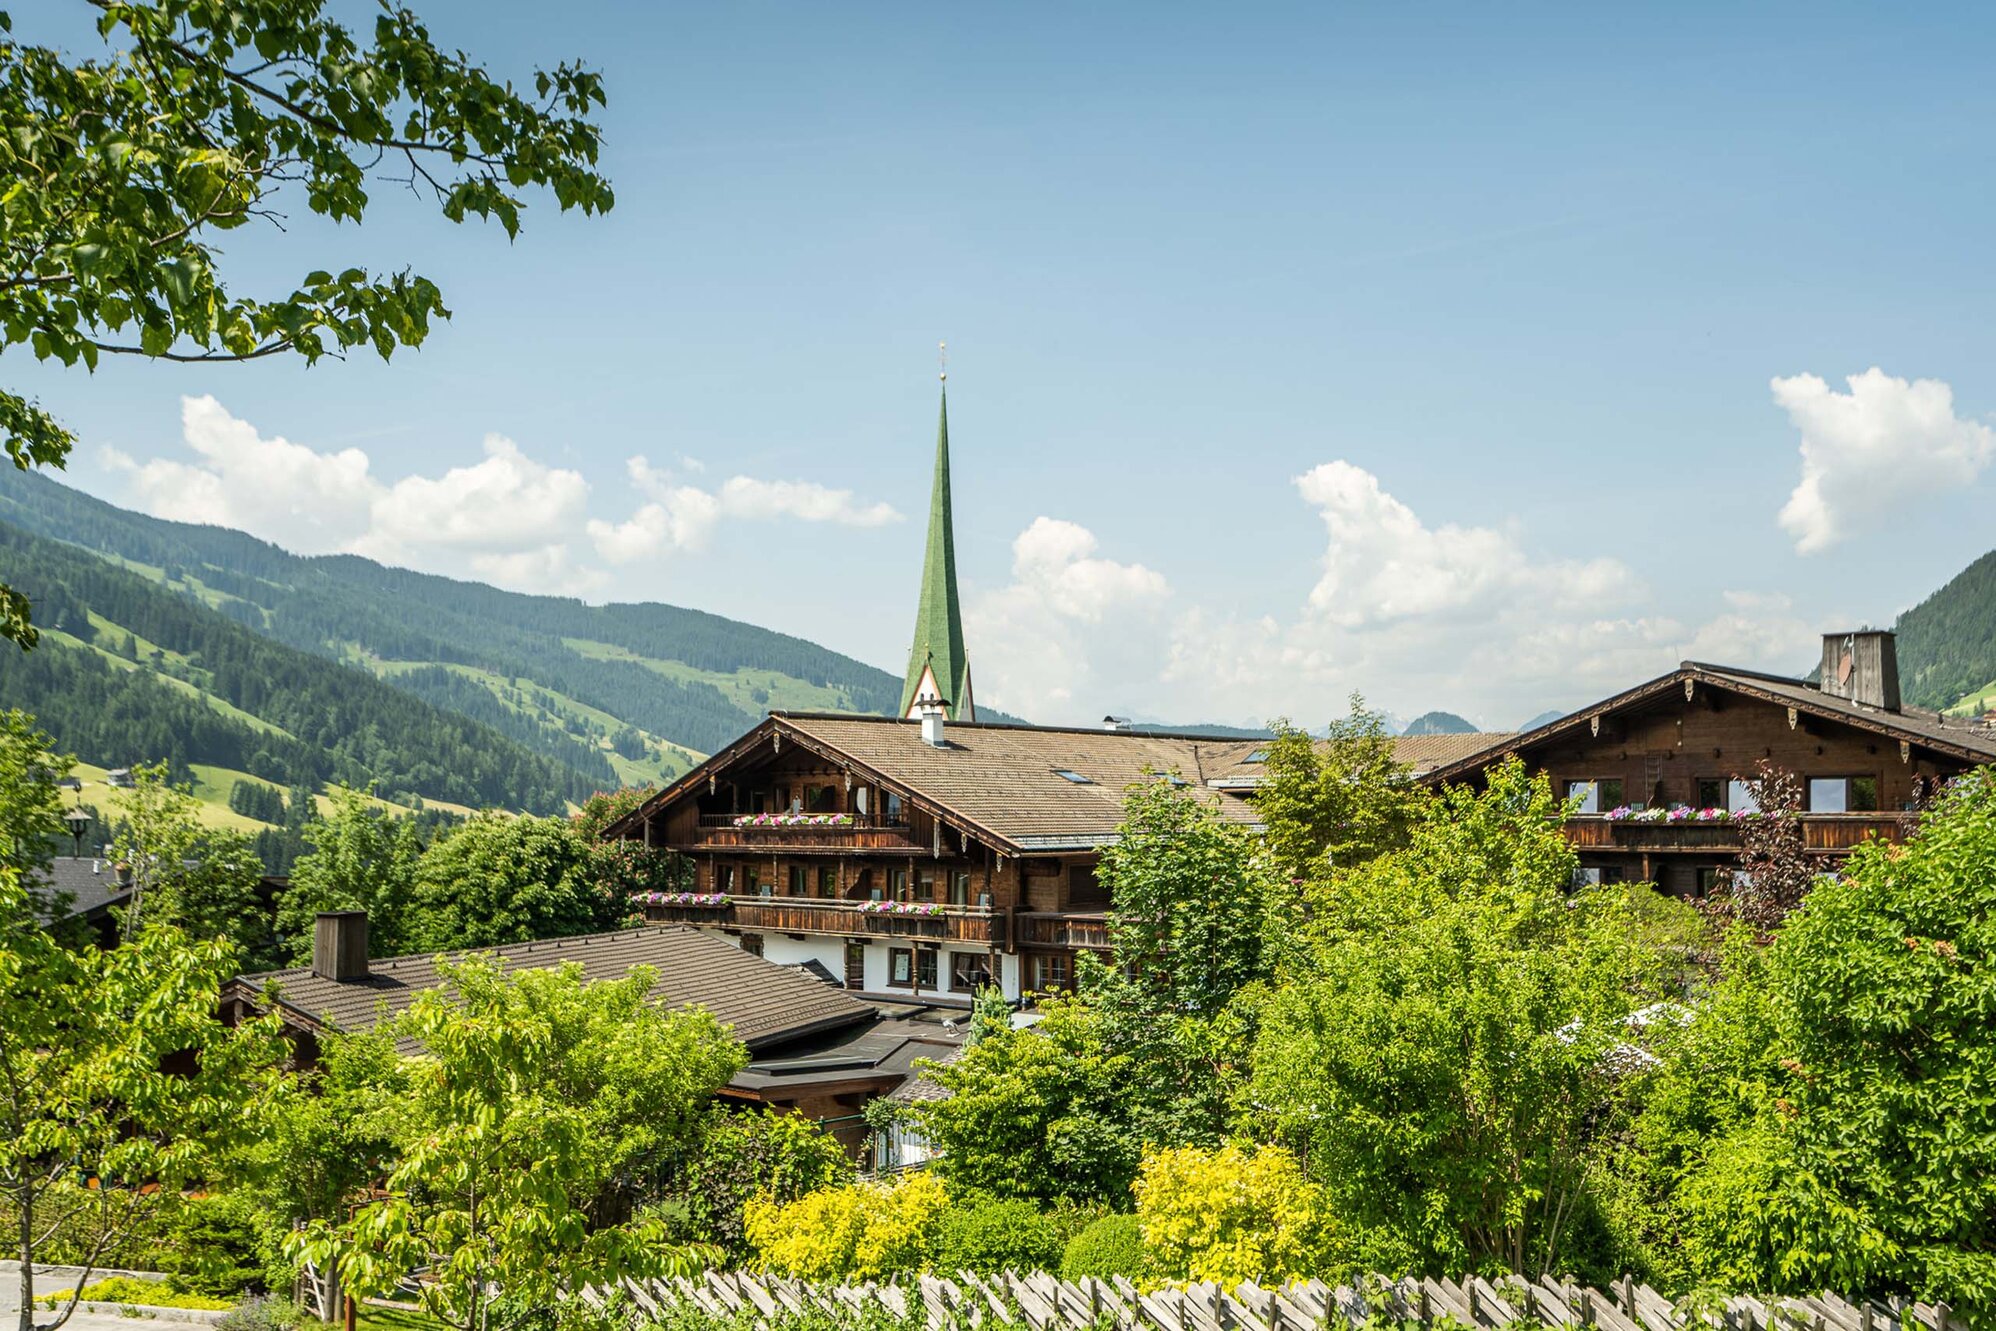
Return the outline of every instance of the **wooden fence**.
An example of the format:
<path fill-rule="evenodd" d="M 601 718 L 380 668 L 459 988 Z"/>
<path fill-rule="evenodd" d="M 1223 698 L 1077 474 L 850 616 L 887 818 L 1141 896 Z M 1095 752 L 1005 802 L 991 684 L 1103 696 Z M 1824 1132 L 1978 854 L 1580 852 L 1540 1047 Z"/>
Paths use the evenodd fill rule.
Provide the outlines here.
<path fill-rule="evenodd" d="M 1865 1331 L 1949 1331 L 1948 1307 L 1907 1301 L 1851 1303 L 1828 1293 L 1806 1297 L 1688 1299 L 1676 1303 L 1647 1286 L 1623 1279 L 1604 1291 L 1548 1279 L 1375 1279 L 1334 1287 L 1315 1280 L 1267 1290 L 1251 1283 L 1225 1290 L 1211 1283 L 1143 1292 L 1126 1279 L 1062 1281 L 1046 1274 L 915 1278 L 903 1284 L 822 1285 L 766 1274 L 709 1272 L 700 1278 L 626 1283 L 624 1289 L 641 1314 L 656 1319 L 678 1308 L 767 1329 L 808 1313 L 842 1319 L 882 1310 L 897 1320 L 919 1316 L 931 1331 L 1014 1328 L 1024 1331 L 1322 1331 L 1326 1328 L 1453 1324 L 1468 1328 L 1591 1327 L 1603 1331 Z"/>

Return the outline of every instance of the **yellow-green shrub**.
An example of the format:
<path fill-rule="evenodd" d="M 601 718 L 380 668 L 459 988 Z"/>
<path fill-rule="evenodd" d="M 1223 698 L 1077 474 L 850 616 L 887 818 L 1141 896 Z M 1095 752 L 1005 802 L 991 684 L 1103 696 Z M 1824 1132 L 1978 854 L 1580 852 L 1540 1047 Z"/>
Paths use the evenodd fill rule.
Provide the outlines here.
<path fill-rule="evenodd" d="M 1196 1147 L 1156 1150 L 1145 1156 L 1134 1188 L 1145 1251 L 1157 1270 L 1168 1278 L 1234 1285 L 1249 1280 L 1265 1283 L 1315 1275 L 1336 1263 L 1336 1228 L 1327 1212 L 1321 1188 L 1309 1181 L 1295 1158 L 1277 1147 L 1265 1146 L 1250 1152 L 1230 1146 L 1215 1151 Z"/>
<path fill-rule="evenodd" d="M 868 1182 L 816 1191 L 784 1206 L 758 1199 L 745 1208 L 745 1231 L 764 1268 L 806 1279 L 873 1279 L 926 1266 L 948 1203 L 943 1182 L 929 1173 L 910 1173 L 891 1181 Z"/>
<path fill-rule="evenodd" d="M 238 1300 L 214 1297 L 194 1292 L 177 1292 L 165 1283 L 113 1275 L 87 1285 L 82 1290 L 82 1301 L 160 1307 L 211 1310 L 223 1310 L 233 1307 Z M 45 1307 L 54 1308 L 66 1305 L 76 1292 L 71 1288 L 52 1292 L 39 1300 Z"/>

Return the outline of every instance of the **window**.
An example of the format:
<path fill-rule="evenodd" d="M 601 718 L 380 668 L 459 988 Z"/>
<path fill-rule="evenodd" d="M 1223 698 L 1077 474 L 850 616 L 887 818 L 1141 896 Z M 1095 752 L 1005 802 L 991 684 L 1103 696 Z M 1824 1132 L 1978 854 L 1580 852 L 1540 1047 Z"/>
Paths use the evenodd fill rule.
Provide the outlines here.
<path fill-rule="evenodd" d="M 818 884 L 818 896 L 827 899 L 836 898 L 839 894 L 839 874 L 836 866 L 827 865 L 819 867 L 817 876 Z"/>
<path fill-rule="evenodd" d="M 1877 778 L 1873 777 L 1832 777 L 1828 778 L 1811 778 L 1808 783 L 1808 811 L 1820 813 L 1871 812 L 1878 808 Z"/>
<path fill-rule="evenodd" d="M 1251 752 L 1241 760 L 1243 764 L 1265 764 L 1268 758 L 1269 752 L 1266 748 L 1260 748 Z"/>
<path fill-rule="evenodd" d="M 950 987 L 953 991 L 965 993 L 976 993 L 992 984 L 989 954 L 970 952 L 951 952 L 950 957 Z"/>
<path fill-rule="evenodd" d="M 732 893 L 735 885 L 735 871 L 733 865 L 715 865 L 713 881 L 713 890 L 720 893 Z"/>
<path fill-rule="evenodd" d="M 1728 877 L 1728 870 L 1719 867 L 1707 866 L 1698 868 L 1696 878 L 1696 894 L 1699 899 L 1708 898 L 1726 888 Z"/>
<path fill-rule="evenodd" d="M 1046 992 L 1069 989 L 1072 981 L 1072 959 L 1065 954 L 1037 953 L 1031 955 L 1031 980 L 1029 988 L 1037 992 Z"/>
<path fill-rule="evenodd" d="M 907 901 L 909 897 L 909 871 L 905 869 L 893 869 L 888 871 L 888 899 L 895 901 Z"/>
<path fill-rule="evenodd" d="M 1726 808 L 1727 790 L 1727 782 L 1721 778 L 1699 778 L 1696 782 L 1696 806 L 1700 808 Z"/>
<path fill-rule="evenodd" d="M 903 820 L 904 815 L 902 799 L 897 795 L 888 792 L 884 797 L 884 813 L 885 821 L 890 824 L 900 824 Z"/>
<path fill-rule="evenodd" d="M 804 865 L 788 865 L 787 885 L 788 895 L 800 897 L 807 895 L 807 870 Z"/>
<path fill-rule="evenodd" d="M 1575 888 L 1599 885 L 1602 881 L 1602 871 L 1599 867 L 1587 866 L 1577 866 L 1573 871 L 1570 881 L 1570 885 Z"/>
<path fill-rule="evenodd" d="M 1621 806 L 1624 802 L 1624 785 L 1620 779 L 1588 779 L 1584 780 L 1571 780 L 1566 783 L 1566 796 L 1569 801 L 1578 801 L 1575 812 L 1581 814 L 1599 814 Z"/>
<path fill-rule="evenodd" d="M 920 902 L 934 902 L 936 898 L 937 872 L 931 869 L 917 869 L 915 873 L 913 900 Z"/>
<path fill-rule="evenodd" d="M 829 785 L 810 788 L 809 793 L 809 809 L 815 812 L 836 811 L 838 791 L 836 787 Z"/>
<path fill-rule="evenodd" d="M 970 905 L 971 876 L 968 871 L 954 871 L 949 876 L 949 885 L 948 904 L 955 906 L 966 906 Z"/>
<path fill-rule="evenodd" d="M 760 881 L 760 871 L 758 865 L 747 865 L 742 868 L 741 876 L 742 888 L 743 893 L 749 895 L 764 895 L 764 888 Z"/>
<path fill-rule="evenodd" d="M 1737 779 L 1727 781 L 1727 797 L 1724 807 L 1735 813 L 1749 813 L 1758 811 L 1758 805 L 1751 786 L 1748 782 Z"/>
<path fill-rule="evenodd" d="M 937 989 L 937 952 L 931 949 L 890 948 L 889 953 L 888 985 L 899 988 Z"/>
<path fill-rule="evenodd" d="M 764 940 L 762 934 L 742 934 L 739 939 L 741 950 L 753 956 L 760 957 L 764 955 Z"/>
<path fill-rule="evenodd" d="M 1073 784 L 1082 785 L 1094 784 L 1091 779 L 1075 771 L 1068 769 L 1054 769 L 1055 775 Z"/>

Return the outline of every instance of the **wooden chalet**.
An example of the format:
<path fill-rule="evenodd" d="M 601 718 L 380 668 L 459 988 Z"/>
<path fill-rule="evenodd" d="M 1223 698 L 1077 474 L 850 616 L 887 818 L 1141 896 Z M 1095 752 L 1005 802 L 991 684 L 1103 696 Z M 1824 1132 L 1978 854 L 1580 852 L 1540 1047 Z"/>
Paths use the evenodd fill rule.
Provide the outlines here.
<path fill-rule="evenodd" d="M 1740 814 L 1753 811 L 1749 781 L 1761 759 L 1797 774 L 1804 798 L 1803 829 L 1807 851 L 1832 863 L 1871 836 L 1899 841 L 1912 827 L 1913 811 L 1945 780 L 1972 767 L 1996 762 L 1996 726 L 1902 705 L 1893 633 L 1871 631 L 1825 635 L 1819 677 L 1814 682 L 1696 662 L 1430 771 L 1431 782 L 1477 782 L 1493 764 L 1514 755 L 1550 776 L 1556 792 L 1577 804 L 1566 825 L 1588 880 L 1646 880 L 1673 894 L 1703 896 L 1742 849 Z"/>
<path fill-rule="evenodd" d="M 821 964 L 853 990 L 880 997 L 913 995 L 964 1006 L 987 984 L 1009 997 L 1070 987 L 1080 952 L 1107 953 L 1109 896 L 1095 873 L 1101 850 L 1115 841 L 1130 785 L 1159 779 L 1198 788 L 1231 822 L 1259 825 L 1247 797 L 1258 784 L 1267 742 L 1149 732 L 976 724 L 830 713 L 778 712 L 604 832 L 682 853 L 694 866 L 691 888 L 644 904 L 647 919 L 702 927 L 772 961 Z M 1492 744 L 1493 737 L 1452 735 L 1401 740 L 1401 759 L 1418 768 Z"/>

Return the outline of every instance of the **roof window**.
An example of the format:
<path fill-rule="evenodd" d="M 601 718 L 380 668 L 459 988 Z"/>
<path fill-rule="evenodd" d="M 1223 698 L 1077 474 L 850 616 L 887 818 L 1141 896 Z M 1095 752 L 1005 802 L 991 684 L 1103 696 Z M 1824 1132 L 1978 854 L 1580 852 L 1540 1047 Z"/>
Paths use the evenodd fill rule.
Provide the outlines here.
<path fill-rule="evenodd" d="M 1244 764 L 1261 764 L 1267 761 L 1269 754 L 1269 750 L 1265 748 L 1258 748 L 1249 753 L 1240 761 Z"/>
<path fill-rule="evenodd" d="M 1079 785 L 1095 784 L 1090 778 L 1070 769 L 1053 769 L 1055 775 L 1071 783 Z"/>

